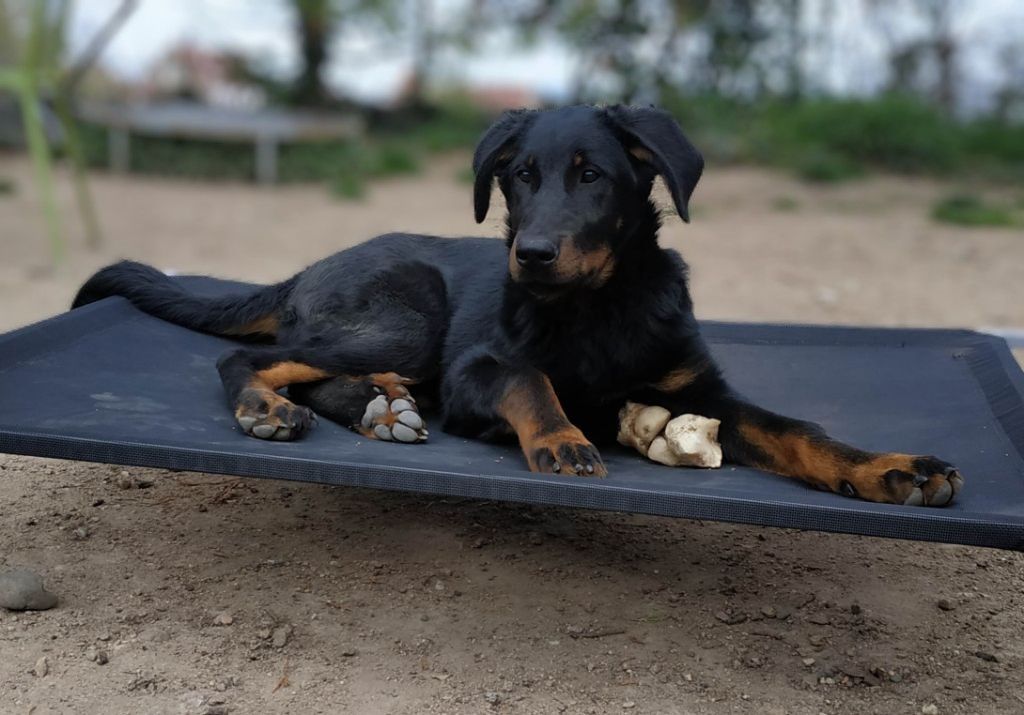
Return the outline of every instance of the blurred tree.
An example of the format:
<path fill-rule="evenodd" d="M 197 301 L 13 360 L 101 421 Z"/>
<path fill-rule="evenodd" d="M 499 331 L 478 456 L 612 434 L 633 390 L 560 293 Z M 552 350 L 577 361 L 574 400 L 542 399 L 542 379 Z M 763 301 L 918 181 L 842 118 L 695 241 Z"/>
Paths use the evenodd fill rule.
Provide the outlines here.
<path fill-rule="evenodd" d="M 318 106 L 331 103 L 332 99 L 323 80 L 322 71 L 328 59 L 331 42 L 342 29 L 342 24 L 369 18 L 383 21 L 384 26 L 391 27 L 398 4 L 397 0 L 289 0 L 294 10 L 302 66 L 291 90 L 289 100 L 293 104 Z"/>
<path fill-rule="evenodd" d="M 302 63 L 300 73 L 294 82 L 291 99 L 295 104 L 310 105 L 321 105 L 327 103 L 328 95 L 321 74 L 324 63 L 327 58 L 328 41 L 336 16 L 331 0 L 292 0 L 295 11 Z"/>
<path fill-rule="evenodd" d="M 958 104 L 957 62 L 959 51 L 954 29 L 962 4 L 959 0 L 867 0 L 869 16 L 888 45 L 890 72 L 887 88 L 890 91 L 923 96 L 948 112 L 954 112 Z M 908 34 L 904 28 L 917 25 L 922 30 Z"/>
<path fill-rule="evenodd" d="M 428 81 L 433 65 L 437 46 L 442 39 L 433 22 L 434 0 L 411 0 L 413 4 L 411 16 L 412 45 L 413 55 L 412 67 L 405 99 L 414 108 L 423 108 L 426 104 L 425 95 Z"/>
<path fill-rule="evenodd" d="M 706 13 L 713 0 L 476 0 L 472 5 L 471 21 L 463 33 L 471 35 L 482 25 L 492 24 L 515 25 L 524 39 L 532 41 L 546 34 L 556 34 L 578 57 L 578 67 L 571 92 L 573 102 L 601 99 L 622 102 L 656 102 L 665 87 L 679 83 L 679 56 L 683 32 Z"/>
<path fill-rule="evenodd" d="M 999 52 L 999 60 L 1004 69 L 1004 79 L 995 96 L 994 117 L 1003 122 L 1015 122 L 1024 123 L 1024 48 L 1019 44 L 1011 42 L 1006 44 Z"/>
<path fill-rule="evenodd" d="M 718 0 L 711 2 L 702 25 L 707 37 L 707 49 L 704 60 L 704 75 L 707 88 L 729 96 L 754 96 L 763 94 L 766 86 L 764 67 L 754 61 L 756 48 L 768 35 L 768 29 L 761 20 L 755 0 Z"/>

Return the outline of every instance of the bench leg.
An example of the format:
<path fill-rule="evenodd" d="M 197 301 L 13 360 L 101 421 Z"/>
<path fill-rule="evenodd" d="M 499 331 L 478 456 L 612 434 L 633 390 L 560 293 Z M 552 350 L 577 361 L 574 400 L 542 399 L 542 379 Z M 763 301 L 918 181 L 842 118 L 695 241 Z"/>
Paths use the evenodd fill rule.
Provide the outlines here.
<path fill-rule="evenodd" d="M 260 184 L 269 185 L 277 182 L 278 144 L 275 139 L 267 137 L 260 137 L 256 140 L 255 149 L 255 161 L 256 179 Z"/>
<path fill-rule="evenodd" d="M 126 173 L 130 171 L 130 134 L 127 130 L 113 127 L 108 130 L 108 159 L 111 170 L 115 172 Z"/>

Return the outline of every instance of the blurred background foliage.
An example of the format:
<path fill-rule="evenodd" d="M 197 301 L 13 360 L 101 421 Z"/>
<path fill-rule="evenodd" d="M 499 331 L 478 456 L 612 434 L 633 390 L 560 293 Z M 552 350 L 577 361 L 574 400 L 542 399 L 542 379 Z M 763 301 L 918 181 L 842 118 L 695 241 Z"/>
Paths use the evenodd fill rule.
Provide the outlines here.
<path fill-rule="evenodd" d="M 978 5 L 967 0 L 389 0 L 279 0 L 288 21 L 278 31 L 291 35 L 299 62 L 291 74 L 269 71 L 259 56 L 224 52 L 219 61 L 224 80 L 257 91 L 263 105 L 361 114 L 368 134 L 362 139 L 283 147 L 278 171 L 282 181 L 326 181 L 340 197 L 359 198 L 368 179 L 417 172 L 430 153 L 470 147 L 501 106 L 516 104 L 516 95 L 488 96 L 440 75 L 438 58 L 446 53 L 489 53 L 484 39 L 497 30 L 513 38 L 511 51 L 553 41 L 573 57 L 574 73 L 558 103 L 583 102 L 657 104 L 671 111 L 711 163 L 740 162 L 777 166 L 814 182 L 839 182 L 882 171 L 1024 184 L 1024 28 L 999 34 L 999 77 L 981 105 L 970 94 L 976 82 L 962 19 Z M 252 176 L 254 159 L 249 149 L 239 145 L 140 137 L 133 140 L 133 171 L 215 179 L 245 179 Z M 378 53 L 400 44 L 410 58 L 408 74 L 396 95 L 385 102 L 367 103 L 341 92 L 329 82 L 328 66 L 347 44 L 358 44 Z M 856 5 L 860 36 L 884 55 L 884 77 L 868 92 L 840 88 L 832 79 L 855 59 L 838 19 Z M 0 0 L 0 61 L 15 54 L 27 5 L 51 0 Z M 954 196 L 934 213 L 939 220 L 998 221 L 969 196 Z M 85 127 L 84 143 L 91 164 L 107 163 L 107 134 L 98 127 Z M 96 78 L 81 91 L 137 100 L 130 89 Z M 174 91 L 175 100 L 210 101 L 187 82 Z M 552 101 L 541 96 L 530 103 L 539 107 Z"/>

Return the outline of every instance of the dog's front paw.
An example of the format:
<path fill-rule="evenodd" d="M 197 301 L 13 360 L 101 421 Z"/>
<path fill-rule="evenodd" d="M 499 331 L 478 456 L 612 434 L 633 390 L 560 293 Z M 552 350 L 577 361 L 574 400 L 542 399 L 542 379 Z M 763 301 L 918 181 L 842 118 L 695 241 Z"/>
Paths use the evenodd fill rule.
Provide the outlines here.
<path fill-rule="evenodd" d="M 914 506 L 946 506 L 952 502 L 963 486 L 964 480 L 959 471 L 952 465 L 933 456 L 918 456 L 898 454 L 884 454 L 861 466 L 855 479 L 845 480 L 840 484 L 839 492 L 851 496 L 857 496 L 873 501 Z"/>
<path fill-rule="evenodd" d="M 535 472 L 601 477 L 607 476 L 607 470 L 598 451 L 577 428 L 571 428 L 539 436 L 523 447 L 531 470 Z"/>

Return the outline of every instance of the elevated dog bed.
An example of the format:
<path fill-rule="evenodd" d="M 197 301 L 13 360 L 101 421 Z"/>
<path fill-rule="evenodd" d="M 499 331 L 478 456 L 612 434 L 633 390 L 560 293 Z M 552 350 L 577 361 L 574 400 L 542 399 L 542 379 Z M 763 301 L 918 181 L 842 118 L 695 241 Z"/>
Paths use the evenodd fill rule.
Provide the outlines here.
<path fill-rule="evenodd" d="M 800 483 L 747 468 L 729 467 L 710 471 L 666 468 L 621 449 L 603 449 L 611 476 L 602 480 L 530 474 L 518 450 L 447 436 L 434 424 L 428 444 L 412 445 L 372 442 L 323 419 L 303 440 L 292 443 L 264 442 L 242 435 L 224 401 L 214 363 L 229 341 L 189 331 L 142 314 L 121 298 L 108 299 L 0 337 L 0 451 L 18 454 L 512 501 L 976 545 L 1024 550 L 1024 377 L 1003 340 L 969 331 L 868 329 L 705 323 L 705 336 L 730 379 L 748 397 L 769 409 L 819 422 L 836 436 L 868 449 L 935 454 L 959 466 L 967 481 L 957 501 L 947 509 L 880 505 L 815 491 Z M 216 294 L 237 285 L 208 279 L 186 279 L 191 290 Z"/>

